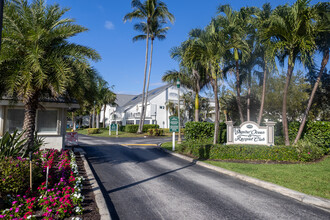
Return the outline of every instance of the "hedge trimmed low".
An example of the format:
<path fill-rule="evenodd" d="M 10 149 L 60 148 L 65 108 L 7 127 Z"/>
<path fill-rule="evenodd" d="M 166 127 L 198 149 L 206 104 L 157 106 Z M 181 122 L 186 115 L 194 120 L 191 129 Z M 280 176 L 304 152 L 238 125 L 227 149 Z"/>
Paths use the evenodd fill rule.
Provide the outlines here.
<path fill-rule="evenodd" d="M 284 161 L 295 162 L 300 161 L 304 162 L 311 161 L 321 158 L 324 154 L 324 150 L 316 145 L 310 142 L 306 141 L 301 141 L 295 146 L 271 146 L 249 145 L 213 145 L 208 142 L 207 143 L 198 141 L 186 141 L 181 144 L 178 149 L 179 152 L 189 154 L 200 159 L 210 159 L 233 160 L 255 160 L 278 161 Z"/>
<path fill-rule="evenodd" d="M 137 133 L 139 125 L 126 125 L 125 128 L 125 132 L 132 133 Z M 158 130 L 159 126 L 160 125 L 154 124 L 147 124 L 143 126 L 143 128 L 142 132 L 144 133 L 148 132 L 149 129 L 155 129 L 157 128 Z"/>
<path fill-rule="evenodd" d="M 206 122 L 187 122 L 185 125 L 185 131 L 184 133 L 186 140 L 196 140 L 212 138 L 214 135 L 214 123 Z M 225 143 L 226 141 L 226 124 L 224 123 L 219 123 L 219 137 L 218 142 L 221 143 Z"/>
<path fill-rule="evenodd" d="M 97 128 L 88 128 L 87 133 L 90 134 L 95 134 L 99 133 L 99 129 Z"/>

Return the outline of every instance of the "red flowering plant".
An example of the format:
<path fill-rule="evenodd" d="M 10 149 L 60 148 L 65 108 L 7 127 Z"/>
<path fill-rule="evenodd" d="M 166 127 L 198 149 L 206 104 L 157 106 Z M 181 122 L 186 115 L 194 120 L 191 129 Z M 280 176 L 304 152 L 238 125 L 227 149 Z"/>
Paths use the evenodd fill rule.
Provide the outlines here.
<path fill-rule="evenodd" d="M 24 196 L 22 197 L 18 195 L 14 197 L 10 196 L 8 200 L 11 204 L 2 213 L 0 209 L 0 219 L 35 219 L 41 215 L 43 219 L 60 219 L 71 216 L 73 214 L 79 214 L 83 213 L 82 204 L 84 198 L 81 194 L 81 192 L 83 177 L 80 177 L 78 171 L 74 153 L 71 151 L 64 151 L 60 152 L 56 150 L 48 150 L 39 154 L 42 162 L 38 165 L 42 168 L 43 178 L 46 179 L 47 166 L 49 171 L 48 182 L 44 181 L 40 184 L 34 192 L 27 190 Z"/>

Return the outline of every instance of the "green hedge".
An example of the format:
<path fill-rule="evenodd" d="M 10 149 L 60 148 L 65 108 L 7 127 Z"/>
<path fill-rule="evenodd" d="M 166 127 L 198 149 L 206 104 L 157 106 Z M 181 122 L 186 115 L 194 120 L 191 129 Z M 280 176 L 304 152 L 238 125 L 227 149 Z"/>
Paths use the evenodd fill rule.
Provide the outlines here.
<path fill-rule="evenodd" d="M 305 162 L 308 161 L 312 161 L 321 158 L 324 154 L 324 150 L 316 145 L 310 142 L 306 141 L 301 141 L 295 146 L 275 146 L 245 145 L 213 145 L 209 142 L 193 141 L 185 141 L 178 147 L 178 151 L 183 153 L 192 155 L 200 159 L 210 159 L 233 160 L 255 160 L 278 161 L 288 161 L 292 162 L 299 161 Z"/>
<path fill-rule="evenodd" d="M 125 128 L 125 132 L 132 133 L 136 133 L 138 130 L 139 125 L 126 125 Z"/>
<path fill-rule="evenodd" d="M 100 132 L 98 128 L 88 128 L 87 133 L 90 134 L 96 134 Z"/>
<path fill-rule="evenodd" d="M 208 139 L 213 137 L 214 133 L 214 123 L 206 122 L 187 122 L 185 125 L 185 131 L 184 133 L 186 140 L 195 140 Z M 219 126 L 219 143 L 225 143 L 226 141 L 226 124 L 224 123 L 220 123 Z"/>
<path fill-rule="evenodd" d="M 159 136 L 164 135 L 164 129 L 160 129 L 156 128 L 154 129 L 150 129 L 148 130 L 148 134 L 151 136 Z"/>
<path fill-rule="evenodd" d="M 137 133 L 139 125 L 126 125 L 125 128 L 125 132 L 132 133 Z M 143 126 L 143 133 L 149 132 L 147 131 L 150 129 L 155 129 L 157 128 L 158 130 L 159 126 L 160 125 L 152 124 L 147 124 Z"/>

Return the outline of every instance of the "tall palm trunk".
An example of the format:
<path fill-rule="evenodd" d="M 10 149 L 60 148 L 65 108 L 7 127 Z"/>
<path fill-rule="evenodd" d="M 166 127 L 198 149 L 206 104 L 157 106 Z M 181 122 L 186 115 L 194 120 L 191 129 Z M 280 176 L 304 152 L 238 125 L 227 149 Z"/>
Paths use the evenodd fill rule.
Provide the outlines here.
<path fill-rule="evenodd" d="M 315 83 L 311 94 L 303 117 L 297 135 L 295 139 L 294 144 L 296 144 L 300 138 L 306 122 L 310 108 L 312 104 L 313 100 L 314 97 L 320 81 L 325 67 L 327 65 L 329 58 L 329 49 L 328 47 L 323 55 L 323 58 L 321 64 L 321 68 L 317 79 Z"/>
<path fill-rule="evenodd" d="M 215 105 L 215 120 L 214 127 L 215 125 L 214 137 L 213 144 L 216 144 L 218 142 L 219 126 L 219 108 L 218 93 L 217 78 L 213 79 L 212 80 L 212 84 L 214 93 Z"/>
<path fill-rule="evenodd" d="M 89 128 L 92 128 L 92 122 L 93 118 L 92 120 L 93 115 L 91 114 L 89 114 Z"/>
<path fill-rule="evenodd" d="M 264 69 L 263 82 L 262 93 L 261 102 L 259 114 L 258 119 L 258 124 L 260 125 L 262 119 L 264 104 L 265 101 L 266 87 L 267 70 L 267 63 L 265 59 Z"/>
<path fill-rule="evenodd" d="M 195 101 L 195 122 L 198 122 L 199 120 L 199 92 L 196 92 Z"/>
<path fill-rule="evenodd" d="M 153 48 L 153 43 L 154 39 L 151 39 L 150 58 L 149 68 L 148 73 L 147 86 L 146 90 L 146 94 L 144 106 L 145 106 L 143 116 L 143 122 L 145 119 L 147 107 L 148 95 L 148 93 L 150 80 L 151 70 L 152 64 Z"/>
<path fill-rule="evenodd" d="M 96 128 L 99 129 L 100 127 L 100 112 L 101 111 L 97 110 L 96 117 Z"/>
<path fill-rule="evenodd" d="M 107 127 L 105 125 L 105 116 L 106 108 L 106 104 L 104 104 L 103 118 L 103 128 Z M 110 120 L 110 119 L 109 118 L 109 120 Z"/>
<path fill-rule="evenodd" d="M 248 78 L 248 87 L 247 102 L 247 121 L 250 121 L 250 104 L 251 88 L 251 73 L 250 71 Z"/>
<path fill-rule="evenodd" d="M 286 82 L 283 93 L 283 97 L 282 114 L 282 119 L 283 129 L 285 141 L 285 145 L 290 145 L 290 143 L 288 131 L 287 112 L 287 98 L 288 90 L 294 67 L 294 64 L 293 59 L 294 61 L 293 55 L 290 55 L 288 60 L 288 68 L 287 73 Z"/>
<path fill-rule="evenodd" d="M 241 93 L 240 88 L 240 82 L 239 69 L 238 60 L 236 60 L 236 85 L 237 97 L 236 97 L 239 113 L 241 123 L 245 122 L 244 121 L 244 119 L 242 109 L 240 93 Z"/>
<path fill-rule="evenodd" d="M 1 50 L 1 46 L 2 36 L 2 32 L 3 18 L 3 14 L 4 0 L 0 0 L 0 52 Z"/>
<path fill-rule="evenodd" d="M 144 78 L 143 84 L 142 99 L 142 108 L 140 116 L 139 127 L 137 133 L 142 133 L 143 129 L 144 122 L 143 118 L 143 114 L 145 111 L 144 107 L 145 91 L 146 81 L 147 69 L 148 59 L 149 41 L 149 22 L 147 22 L 147 30 L 146 47 L 145 63 Z"/>
<path fill-rule="evenodd" d="M 36 116 L 38 105 L 39 92 L 34 92 L 34 94 L 32 94 L 25 99 L 24 101 L 24 105 L 25 111 L 24 116 L 23 131 L 25 131 L 24 136 L 27 140 L 27 149 L 28 151 L 33 148 L 34 142 L 34 136 L 35 128 Z"/>
<path fill-rule="evenodd" d="M 199 120 L 199 100 L 200 84 L 200 77 L 198 73 L 195 69 L 192 69 L 193 73 L 196 77 L 196 89 L 195 104 L 195 121 L 198 122 Z"/>

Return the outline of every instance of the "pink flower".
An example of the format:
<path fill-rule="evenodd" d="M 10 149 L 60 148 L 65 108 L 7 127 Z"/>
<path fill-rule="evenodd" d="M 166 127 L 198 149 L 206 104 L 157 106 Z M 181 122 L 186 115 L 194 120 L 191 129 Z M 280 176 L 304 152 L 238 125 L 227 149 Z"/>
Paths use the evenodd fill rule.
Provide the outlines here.
<path fill-rule="evenodd" d="M 307 153 L 310 154 L 310 152 Z"/>

